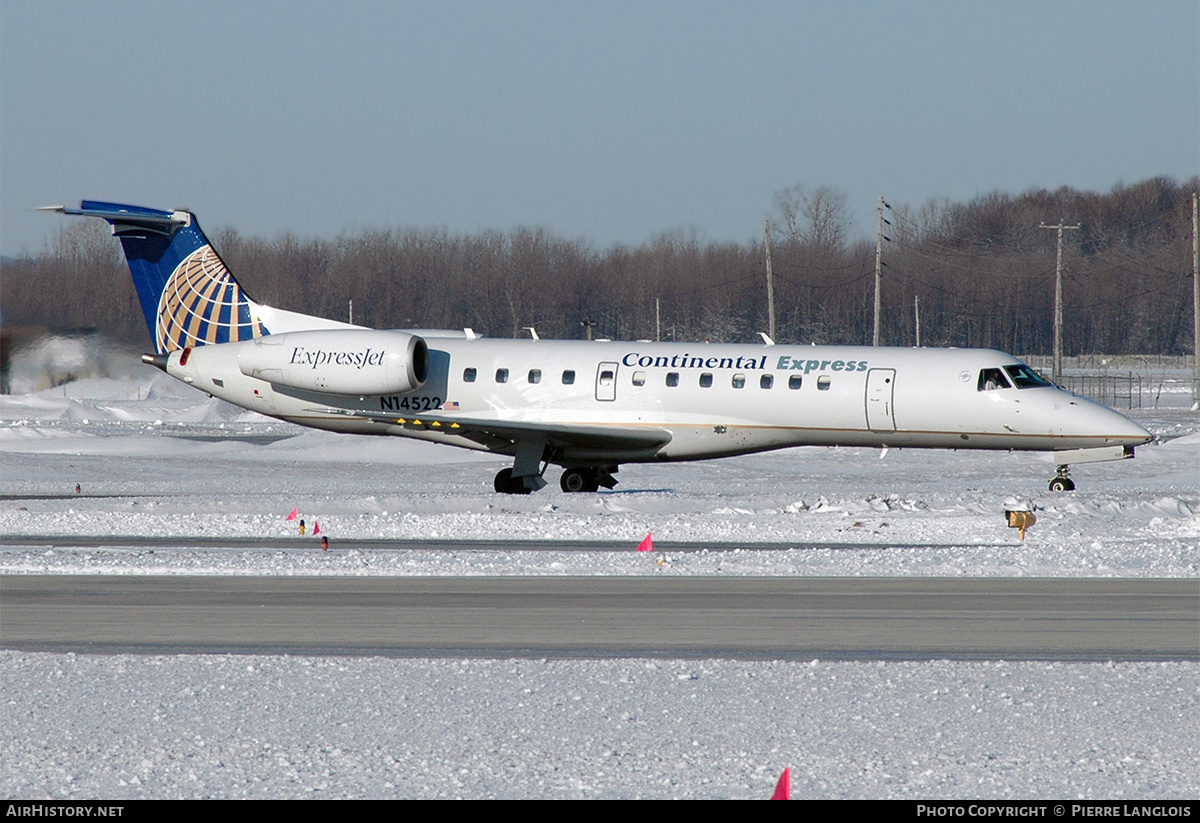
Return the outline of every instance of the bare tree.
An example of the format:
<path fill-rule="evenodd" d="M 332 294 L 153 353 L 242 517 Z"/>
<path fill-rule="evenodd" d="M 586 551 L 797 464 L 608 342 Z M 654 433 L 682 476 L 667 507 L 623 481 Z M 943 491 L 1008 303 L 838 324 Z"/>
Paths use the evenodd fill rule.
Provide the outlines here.
<path fill-rule="evenodd" d="M 844 247 L 847 236 L 848 217 L 846 211 L 846 194 L 840 190 L 824 185 L 809 190 L 801 183 L 777 191 L 774 198 L 775 216 L 774 222 L 781 225 L 785 238 L 790 242 L 804 244 L 828 250 L 839 250 Z"/>

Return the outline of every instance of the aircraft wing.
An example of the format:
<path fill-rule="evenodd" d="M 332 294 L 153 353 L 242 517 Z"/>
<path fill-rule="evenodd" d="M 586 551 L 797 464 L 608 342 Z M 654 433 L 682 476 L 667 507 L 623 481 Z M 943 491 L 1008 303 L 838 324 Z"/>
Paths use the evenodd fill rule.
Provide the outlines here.
<path fill-rule="evenodd" d="M 461 436 L 493 449 L 519 442 L 537 442 L 557 446 L 626 450 L 652 449 L 667 444 L 672 438 L 670 432 L 657 427 L 622 424 L 607 425 L 560 423 L 540 421 L 509 420 L 436 411 L 409 415 L 385 412 L 331 408 L 325 408 L 314 411 L 366 419 L 383 424 Z"/>

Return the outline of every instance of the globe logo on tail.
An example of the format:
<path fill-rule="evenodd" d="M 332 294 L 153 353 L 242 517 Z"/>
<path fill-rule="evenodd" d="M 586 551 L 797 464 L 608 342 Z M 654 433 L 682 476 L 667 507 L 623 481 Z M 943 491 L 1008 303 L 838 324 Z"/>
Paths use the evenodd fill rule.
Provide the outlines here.
<path fill-rule="evenodd" d="M 266 333 L 257 317 L 251 314 L 250 304 L 220 258 L 210 245 L 204 245 L 186 257 L 175 269 L 162 292 L 157 310 L 156 341 L 160 353 L 193 346 L 237 341 L 259 337 Z"/>

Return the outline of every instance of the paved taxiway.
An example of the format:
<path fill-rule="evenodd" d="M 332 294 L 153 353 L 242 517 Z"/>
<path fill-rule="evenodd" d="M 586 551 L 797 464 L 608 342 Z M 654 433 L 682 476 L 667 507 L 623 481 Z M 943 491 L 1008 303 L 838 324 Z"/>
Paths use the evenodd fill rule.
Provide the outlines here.
<path fill-rule="evenodd" d="M 0 577 L 0 646 L 22 650 L 167 653 L 232 652 L 417 656 L 531 656 L 582 657 L 643 656 L 808 659 L 988 659 L 1129 660 L 1200 659 L 1200 581 L 1173 579 L 878 578 L 308 577 L 8 575 Z"/>

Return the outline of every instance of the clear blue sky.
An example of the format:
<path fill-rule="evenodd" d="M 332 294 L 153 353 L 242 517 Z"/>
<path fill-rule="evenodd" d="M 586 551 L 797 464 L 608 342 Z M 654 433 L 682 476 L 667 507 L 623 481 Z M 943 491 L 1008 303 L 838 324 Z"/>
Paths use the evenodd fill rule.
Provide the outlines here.
<path fill-rule="evenodd" d="M 701 240 L 756 242 L 777 190 L 796 184 L 833 186 L 846 192 L 857 234 L 871 235 L 878 195 L 895 204 L 1066 186 L 1100 191 L 1160 174 L 1183 180 L 1200 172 L 1200 4 L 1192 0 L 1051 0 L 991 2 L 666 1 L 345 2 L 175 2 L 3 0 L 0 6 L 0 253 L 38 252 L 66 220 L 31 208 L 92 198 L 195 211 L 209 230 L 232 225 L 245 234 L 331 237 L 368 226 L 444 227 L 456 233 L 534 225 L 605 248 L 614 243 L 639 244 L 666 230 L 693 229 Z"/>

